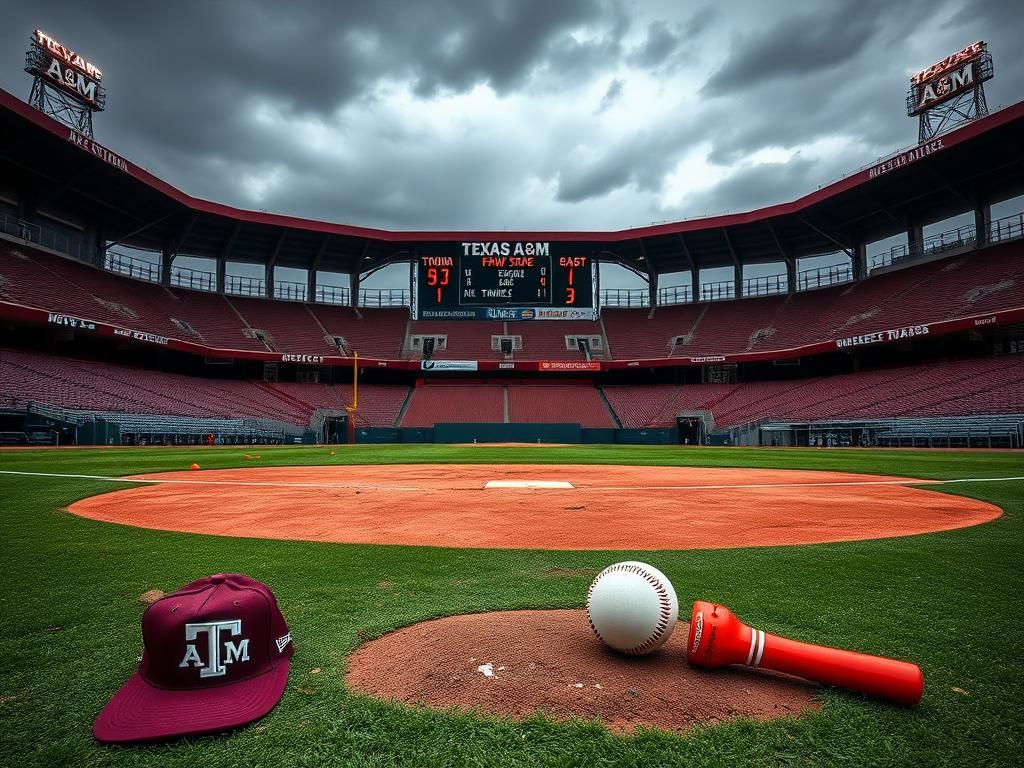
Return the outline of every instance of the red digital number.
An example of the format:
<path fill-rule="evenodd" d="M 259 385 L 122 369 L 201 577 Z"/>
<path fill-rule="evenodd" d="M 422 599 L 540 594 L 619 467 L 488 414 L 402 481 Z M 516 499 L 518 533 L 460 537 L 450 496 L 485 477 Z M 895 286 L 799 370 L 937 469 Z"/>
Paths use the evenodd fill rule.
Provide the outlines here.
<path fill-rule="evenodd" d="M 576 292 L 574 288 L 570 287 L 566 287 L 566 298 L 565 305 L 571 305 L 575 303 Z"/>
<path fill-rule="evenodd" d="M 442 300 L 442 287 L 448 285 L 450 281 L 450 269 L 445 267 L 439 269 L 431 267 L 427 271 L 427 285 L 430 287 L 437 287 L 437 302 L 440 304 Z"/>

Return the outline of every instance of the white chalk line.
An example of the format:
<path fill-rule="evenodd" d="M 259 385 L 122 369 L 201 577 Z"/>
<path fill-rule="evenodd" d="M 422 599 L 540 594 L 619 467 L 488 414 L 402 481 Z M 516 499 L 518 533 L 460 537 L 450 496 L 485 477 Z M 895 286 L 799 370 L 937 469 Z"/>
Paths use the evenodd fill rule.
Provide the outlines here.
<path fill-rule="evenodd" d="M 349 490 L 372 490 L 406 492 L 443 491 L 451 490 L 482 491 L 482 486 L 423 486 L 265 481 L 184 479 L 149 479 L 80 474 L 0 470 L 0 475 L 7 475 L 94 480 L 132 484 L 171 484 L 190 485 Z M 705 485 L 605 486 L 577 485 L 576 490 L 603 491 L 663 491 L 730 490 L 818 487 L 930 485 L 1022 481 L 1024 476 L 950 479 L 946 480 L 918 479 L 813 482 L 726 484 Z"/>

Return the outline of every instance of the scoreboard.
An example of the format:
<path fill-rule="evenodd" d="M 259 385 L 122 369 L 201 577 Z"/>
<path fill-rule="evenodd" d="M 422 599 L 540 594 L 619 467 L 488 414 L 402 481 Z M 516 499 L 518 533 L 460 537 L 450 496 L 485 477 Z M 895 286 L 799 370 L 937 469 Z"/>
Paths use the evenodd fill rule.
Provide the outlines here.
<path fill-rule="evenodd" d="M 416 302 L 414 316 L 418 319 L 482 319 L 505 320 L 554 319 L 595 319 L 593 255 L 581 248 L 543 242 L 468 242 L 454 244 L 430 254 L 417 254 L 413 274 Z"/>

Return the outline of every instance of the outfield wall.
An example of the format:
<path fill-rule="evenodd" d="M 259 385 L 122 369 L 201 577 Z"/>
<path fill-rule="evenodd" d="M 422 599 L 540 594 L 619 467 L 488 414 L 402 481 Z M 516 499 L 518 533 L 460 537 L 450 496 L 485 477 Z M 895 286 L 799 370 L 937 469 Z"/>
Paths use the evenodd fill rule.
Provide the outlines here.
<path fill-rule="evenodd" d="M 645 429 L 583 428 L 577 423 L 440 423 L 431 428 L 394 428 L 374 427 L 358 428 L 355 432 L 356 442 L 378 444 L 423 443 L 463 444 L 468 443 L 546 443 L 581 444 L 676 444 L 677 432 L 674 428 Z"/>

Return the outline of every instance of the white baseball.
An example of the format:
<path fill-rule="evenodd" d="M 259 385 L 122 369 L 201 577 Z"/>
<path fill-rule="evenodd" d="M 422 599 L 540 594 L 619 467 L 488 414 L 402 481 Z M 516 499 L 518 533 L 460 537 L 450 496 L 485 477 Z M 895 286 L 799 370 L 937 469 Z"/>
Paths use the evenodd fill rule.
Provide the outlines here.
<path fill-rule="evenodd" d="M 650 565 L 636 561 L 625 561 L 609 566 L 599 573 L 588 590 L 586 603 L 590 626 L 599 639 L 612 648 L 631 655 L 645 655 L 661 647 L 671 635 L 678 619 L 678 602 L 674 588 L 662 572 Z"/>

